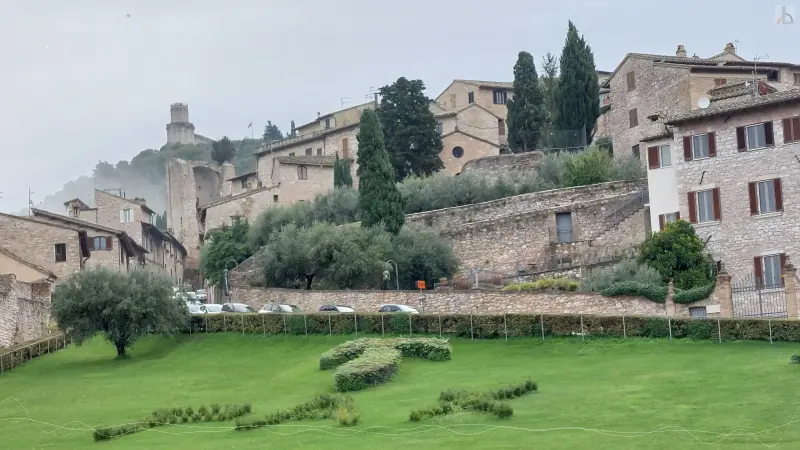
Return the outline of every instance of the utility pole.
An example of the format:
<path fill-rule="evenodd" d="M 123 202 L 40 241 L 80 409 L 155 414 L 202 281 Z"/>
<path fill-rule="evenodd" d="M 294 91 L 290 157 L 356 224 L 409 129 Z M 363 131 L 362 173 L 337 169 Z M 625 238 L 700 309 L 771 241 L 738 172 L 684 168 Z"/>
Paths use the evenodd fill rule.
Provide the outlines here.
<path fill-rule="evenodd" d="M 29 210 L 28 215 L 31 216 L 32 216 L 32 209 L 33 205 L 32 196 L 34 194 L 29 187 L 28 192 L 28 198 Z"/>

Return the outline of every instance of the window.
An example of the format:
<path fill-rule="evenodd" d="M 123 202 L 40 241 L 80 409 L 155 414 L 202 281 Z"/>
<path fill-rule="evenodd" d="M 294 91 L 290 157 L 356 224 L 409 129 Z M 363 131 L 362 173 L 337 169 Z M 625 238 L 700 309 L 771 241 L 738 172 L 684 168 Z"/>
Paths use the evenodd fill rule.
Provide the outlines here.
<path fill-rule="evenodd" d="M 59 244 L 55 244 L 54 249 L 55 258 L 55 262 L 65 262 L 67 258 L 66 245 L 66 244 L 61 243 Z"/>
<path fill-rule="evenodd" d="M 493 94 L 493 98 L 494 104 L 498 104 L 505 105 L 507 100 L 507 92 L 504 90 L 497 89 L 499 90 L 494 90 Z"/>
<path fill-rule="evenodd" d="M 636 88 L 635 81 L 635 72 L 631 71 L 626 74 L 627 88 L 628 92 L 632 91 Z"/>
<path fill-rule="evenodd" d="M 635 158 L 640 159 L 640 148 L 639 144 L 635 144 L 637 145 L 632 146 L 632 154 Z"/>
<path fill-rule="evenodd" d="M 637 108 L 635 108 L 629 111 L 629 126 L 630 128 L 638 126 L 638 112 Z"/>
<path fill-rule="evenodd" d="M 716 157 L 716 141 L 714 132 L 707 133 L 683 137 L 683 142 L 684 160 L 689 161 L 696 159 L 703 159 L 711 157 Z"/>
<path fill-rule="evenodd" d="M 707 317 L 707 310 L 705 306 L 700 306 L 698 307 L 689 307 L 689 311 L 690 317 L 694 317 L 701 318 Z"/>
<path fill-rule="evenodd" d="M 667 224 L 677 222 L 675 221 L 680 220 L 680 212 L 675 212 L 671 213 L 663 214 L 659 215 L 659 227 L 660 231 L 664 230 Z"/>
<path fill-rule="evenodd" d="M 690 223 L 700 223 L 716 221 L 720 220 L 720 201 L 719 188 L 708 189 L 708 190 L 688 192 L 688 202 L 690 218 Z"/>
<path fill-rule="evenodd" d="M 661 145 L 659 146 L 654 146 L 648 147 L 648 166 L 650 169 L 654 169 L 671 166 L 671 150 L 670 145 Z"/>
<path fill-rule="evenodd" d="M 112 237 L 97 236 L 92 238 L 89 242 L 90 250 L 112 250 Z"/>
<path fill-rule="evenodd" d="M 799 117 L 787 118 L 782 120 L 784 143 L 788 143 L 793 142 L 800 141 L 800 115 Z"/>
<path fill-rule="evenodd" d="M 765 288 L 778 288 L 783 286 L 782 268 L 786 260 L 785 254 L 774 254 L 754 257 L 754 270 L 756 279 L 759 284 Z"/>
<path fill-rule="evenodd" d="M 307 180 L 307 167 L 302 165 L 297 167 L 297 174 L 298 180 Z"/>
<path fill-rule="evenodd" d="M 439 134 L 443 134 L 443 123 L 439 121 L 437 123 L 437 130 Z"/>
<path fill-rule="evenodd" d="M 348 138 L 343 138 L 342 141 L 342 158 L 346 159 L 349 158 Z"/>
<path fill-rule="evenodd" d="M 323 154 L 322 152 L 322 148 L 318 148 L 317 151 L 317 156 L 321 156 Z"/>
<path fill-rule="evenodd" d="M 794 73 L 793 75 L 794 85 L 800 85 L 800 73 Z"/>
<path fill-rule="evenodd" d="M 313 151 L 313 149 L 311 148 L 307 148 L 305 151 L 305 155 L 312 155 Z"/>
<path fill-rule="evenodd" d="M 273 203 L 278 203 L 279 199 L 279 197 L 276 193 L 274 196 L 273 194 Z"/>
<path fill-rule="evenodd" d="M 325 128 L 327 129 L 331 128 L 330 118 L 326 118 L 325 121 Z"/>
<path fill-rule="evenodd" d="M 504 119 L 499 119 L 498 117 L 498 132 L 500 136 L 502 136 L 506 134 L 505 123 Z"/>
<path fill-rule="evenodd" d="M 130 223 L 133 221 L 132 218 L 132 209 L 124 209 L 120 211 L 120 222 L 123 223 Z"/>
<path fill-rule="evenodd" d="M 766 214 L 774 212 L 782 211 L 783 207 L 782 200 L 782 196 L 781 179 L 772 179 L 749 183 L 748 185 L 750 208 L 751 215 L 755 215 Z"/>
<path fill-rule="evenodd" d="M 463 147 L 457 146 L 455 147 L 454 147 L 452 151 L 452 155 L 456 158 L 459 158 L 463 157 L 464 153 Z"/>
<path fill-rule="evenodd" d="M 241 189 L 247 189 L 247 181 L 246 179 L 242 179 L 241 182 Z"/>
<path fill-rule="evenodd" d="M 772 122 L 764 122 L 766 123 L 755 124 L 737 128 L 737 148 L 739 152 L 769 147 L 774 145 L 774 139 Z"/>
<path fill-rule="evenodd" d="M 474 92 L 469 92 L 468 95 L 468 103 L 470 104 L 474 103 Z"/>
<path fill-rule="evenodd" d="M 292 152 L 287 155 L 289 156 L 295 156 L 295 152 Z"/>
<path fill-rule="evenodd" d="M 714 81 L 715 87 L 719 87 L 725 85 L 727 81 L 726 79 L 715 78 Z"/>

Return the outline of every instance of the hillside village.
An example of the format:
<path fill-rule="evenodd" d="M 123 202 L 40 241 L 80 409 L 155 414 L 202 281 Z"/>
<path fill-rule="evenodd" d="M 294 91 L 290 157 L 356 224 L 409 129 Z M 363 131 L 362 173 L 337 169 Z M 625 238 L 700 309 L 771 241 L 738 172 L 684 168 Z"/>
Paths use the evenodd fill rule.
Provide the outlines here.
<path fill-rule="evenodd" d="M 546 48 L 560 6 L 499 5 L 507 20 L 459 5 L 392 8 L 391 18 L 381 4 L 357 5 L 214 5 L 201 2 L 185 7 L 132 5 L 120 16 L 116 4 L 86 12 L 50 4 L 51 11 L 10 8 L 21 43 L 11 45 L 12 88 L 46 95 L 73 85 L 75 98 L 56 99 L 48 112 L 28 93 L 11 98 L 23 120 L 11 123 L 11 148 L 29 133 L 33 115 L 46 125 L 62 119 L 77 136 L 93 125 L 92 163 L 108 135 L 129 148 L 155 140 L 165 144 L 116 163 L 100 160 L 92 171 L 36 204 L 30 188 L 24 212 L 0 211 L 0 400 L 0 435 L 5 448 L 84 448 L 93 445 L 144 448 L 348 448 L 490 449 L 505 448 L 613 449 L 785 446 L 800 439 L 790 390 L 800 370 L 800 225 L 800 62 L 743 57 L 734 38 L 721 39 L 705 57 L 684 44 L 637 38 L 612 29 L 627 17 L 609 5 L 568 5 L 605 49 L 599 55 L 570 19 L 560 53 L 535 56 L 519 47 Z M 81 114 L 104 96 L 101 78 L 109 78 L 124 115 L 109 107 L 96 109 L 125 124 L 119 129 Z M 686 19 L 687 40 L 747 23 L 727 10 L 713 9 L 723 26 Z M 244 140 L 219 133 L 269 110 L 263 133 L 250 122 Z M 776 5 L 774 19 L 781 32 L 795 33 L 795 6 Z M 359 104 L 339 96 L 368 79 L 383 79 Z M 754 26 L 780 52 L 788 49 L 775 32 Z M 87 158 L 66 144 L 57 150 L 82 167 Z M 485 14 L 494 27 L 491 33 L 473 33 Z M 36 50 L 38 34 L 64 40 Z M 628 52 L 638 39 L 653 53 Z M 174 66 L 151 77 L 165 57 Z M 644 10 L 628 4 L 624 13 L 640 16 Z M 436 50 L 421 49 L 436 37 Z"/>
<path fill-rule="evenodd" d="M 689 55 L 682 44 L 673 55 L 628 53 L 611 72 L 596 71 L 598 102 L 602 112 L 593 127 L 594 142 L 609 138 L 615 161 L 636 158 L 642 166 L 641 176 L 598 184 L 544 190 L 510 191 L 511 197 L 405 215 L 406 228 L 436 231 L 451 247 L 460 269 L 445 285 L 481 285 L 480 280 L 529 279 L 560 274 L 580 278 L 583 268 L 616 262 L 669 223 L 682 219 L 691 223 L 716 262 L 734 280 L 756 277 L 769 285 L 783 285 L 782 271 L 795 249 L 796 234 L 791 220 L 796 167 L 792 153 L 800 139 L 800 65 L 788 62 L 747 61 L 728 43 L 719 54 L 704 58 Z M 309 204 L 333 191 L 340 160 L 345 165 L 354 190 L 359 189 L 359 130 L 362 113 L 381 109 L 377 93 L 374 101 L 323 114 L 291 130 L 285 138 L 263 144 L 254 155 L 256 171 L 237 174 L 232 164 L 174 159 L 165 165 L 167 225 L 160 230 L 145 198 L 129 198 L 124 191 L 95 190 L 92 205 L 78 198 L 65 202 L 62 215 L 31 207 L 28 216 L 0 213 L 0 272 L 14 275 L 15 283 L 42 283 L 56 285 L 78 271 L 99 267 L 125 271 L 142 266 L 170 277 L 177 286 L 209 289 L 212 302 L 231 299 L 262 303 L 270 294 L 252 291 L 253 277 L 259 277 L 257 256 L 228 265 L 224 280 L 211 281 L 201 268 L 202 249 L 214 232 L 243 219 L 253 225 L 264 212 L 303 203 Z M 441 174 L 499 179 L 536 172 L 552 154 L 579 154 L 587 147 L 579 129 L 573 144 L 544 146 L 527 153 L 509 153 L 509 101 L 514 99 L 514 82 L 455 79 L 427 105 L 441 140 Z M 187 104 L 176 103 L 171 106 L 166 141 L 173 146 L 213 142 L 194 132 Z M 781 305 L 778 312 L 794 311 L 797 307 Z M 706 313 L 717 313 L 720 307 L 712 305 Z"/>

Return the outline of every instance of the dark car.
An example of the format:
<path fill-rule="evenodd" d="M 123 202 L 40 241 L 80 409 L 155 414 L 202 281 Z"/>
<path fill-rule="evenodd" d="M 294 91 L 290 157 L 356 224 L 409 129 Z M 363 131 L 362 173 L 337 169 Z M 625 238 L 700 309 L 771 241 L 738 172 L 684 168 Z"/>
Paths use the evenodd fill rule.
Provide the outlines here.
<path fill-rule="evenodd" d="M 323 305 L 318 308 L 318 312 L 333 312 L 346 313 L 355 312 L 354 308 L 349 306 L 339 305 Z"/>
<path fill-rule="evenodd" d="M 252 313 L 256 312 L 252 307 L 246 304 L 238 303 L 224 303 L 222 306 L 222 312 L 225 313 Z"/>

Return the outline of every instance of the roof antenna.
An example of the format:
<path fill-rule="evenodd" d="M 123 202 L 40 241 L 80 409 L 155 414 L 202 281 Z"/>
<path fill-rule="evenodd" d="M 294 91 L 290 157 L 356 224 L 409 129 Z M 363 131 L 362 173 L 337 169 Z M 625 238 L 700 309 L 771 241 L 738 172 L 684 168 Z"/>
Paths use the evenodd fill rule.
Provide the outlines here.
<path fill-rule="evenodd" d="M 755 98 L 758 87 L 757 70 L 757 65 L 759 60 L 764 60 L 770 57 L 768 54 L 761 55 L 757 54 L 754 58 L 753 75 L 753 87 L 751 92 L 751 96 Z"/>

